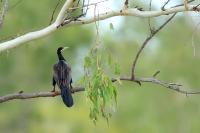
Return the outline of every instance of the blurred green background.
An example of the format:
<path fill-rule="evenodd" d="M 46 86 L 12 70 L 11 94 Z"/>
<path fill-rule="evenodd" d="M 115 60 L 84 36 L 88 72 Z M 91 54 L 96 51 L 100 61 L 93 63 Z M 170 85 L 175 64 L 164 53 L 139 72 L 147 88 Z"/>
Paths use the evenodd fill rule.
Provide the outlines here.
<path fill-rule="evenodd" d="M 0 104 L 0 133 L 42 133 L 46 132 L 51 133 L 103 133 L 134 133 L 200 133 L 200 95 L 186 96 L 154 84 L 143 84 L 141 87 L 134 83 L 125 82 L 118 86 L 118 103 L 115 114 L 111 117 L 109 127 L 104 119 L 100 119 L 96 126 L 89 120 L 89 106 L 86 100 L 84 92 L 74 94 L 75 105 L 71 108 L 66 108 L 62 102 L 60 97 L 48 98 L 41 98 L 25 100 L 14 100 Z M 70 48 L 64 55 L 72 67 L 73 77 L 75 84 L 80 79 L 83 74 L 83 59 L 93 44 L 96 36 L 95 24 L 65 28 L 55 32 L 47 37 L 37 40 L 5 52 L 0 53 L 0 95 L 4 95 L 22 90 L 26 92 L 50 91 L 52 88 L 51 84 L 52 78 L 52 65 L 57 61 L 56 50 L 58 46 L 69 46 Z M 165 81 L 182 83 L 186 89 L 200 87 L 200 73 L 199 69 L 200 63 L 200 57 L 199 36 L 198 29 L 194 27 L 190 14 L 183 14 L 177 16 L 174 20 L 155 37 L 151 41 L 145 50 L 144 50 L 137 67 L 137 76 L 150 76 L 156 71 L 160 69 L 161 73 L 158 77 Z M 131 17 L 126 17 L 118 22 L 111 20 L 104 22 L 100 22 L 100 35 L 102 43 L 110 50 L 114 58 L 118 60 L 122 70 L 122 75 L 129 75 L 133 59 L 139 47 L 149 32 L 148 27 L 147 19 Z M 24 0 L 15 6 L 16 1 L 10 1 L 10 7 L 5 19 L 3 27 L 0 30 L 0 39 L 3 41 L 16 36 L 45 27 L 49 24 L 52 12 L 57 2 L 50 0 L 35 1 L 31 0 Z M 164 22 L 167 16 L 156 18 L 151 22 L 155 26 Z M 193 56 L 192 35 L 194 35 L 193 43 L 195 44 L 196 56 Z M 109 29 L 109 21 L 114 25 L 114 31 Z M 193 21 L 199 21 L 195 15 Z M 140 5 L 147 6 L 140 3 Z"/>

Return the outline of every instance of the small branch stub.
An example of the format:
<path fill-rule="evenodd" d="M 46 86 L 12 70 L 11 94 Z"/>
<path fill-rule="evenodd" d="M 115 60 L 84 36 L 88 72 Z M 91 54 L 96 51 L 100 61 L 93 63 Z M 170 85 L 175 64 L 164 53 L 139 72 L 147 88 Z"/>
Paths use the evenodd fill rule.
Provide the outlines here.
<path fill-rule="evenodd" d="M 124 5 L 124 9 L 127 9 L 128 7 L 129 1 L 127 0 L 125 0 Z"/>

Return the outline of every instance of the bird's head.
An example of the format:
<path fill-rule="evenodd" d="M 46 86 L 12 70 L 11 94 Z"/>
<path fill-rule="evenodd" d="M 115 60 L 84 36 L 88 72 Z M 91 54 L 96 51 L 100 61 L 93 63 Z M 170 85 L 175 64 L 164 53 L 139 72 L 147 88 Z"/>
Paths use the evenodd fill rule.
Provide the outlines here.
<path fill-rule="evenodd" d="M 69 48 L 70 47 L 59 47 L 57 50 L 57 54 L 60 54 L 61 53 L 65 50 Z"/>

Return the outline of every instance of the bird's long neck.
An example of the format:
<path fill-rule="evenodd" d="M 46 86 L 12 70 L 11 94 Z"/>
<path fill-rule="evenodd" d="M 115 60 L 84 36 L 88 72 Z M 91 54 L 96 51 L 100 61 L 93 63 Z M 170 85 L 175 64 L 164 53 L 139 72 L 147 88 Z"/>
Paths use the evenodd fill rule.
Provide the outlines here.
<path fill-rule="evenodd" d="M 59 61 L 60 60 L 65 60 L 65 59 L 60 51 L 59 53 L 57 53 Z"/>

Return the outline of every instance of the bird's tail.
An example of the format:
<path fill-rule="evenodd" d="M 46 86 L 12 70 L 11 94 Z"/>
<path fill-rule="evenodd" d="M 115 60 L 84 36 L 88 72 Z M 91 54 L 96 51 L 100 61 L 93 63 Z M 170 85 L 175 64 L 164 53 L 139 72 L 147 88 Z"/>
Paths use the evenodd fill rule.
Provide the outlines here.
<path fill-rule="evenodd" d="M 64 103 L 67 107 L 72 107 L 73 105 L 73 99 L 70 89 L 67 87 L 61 87 L 61 96 Z"/>

